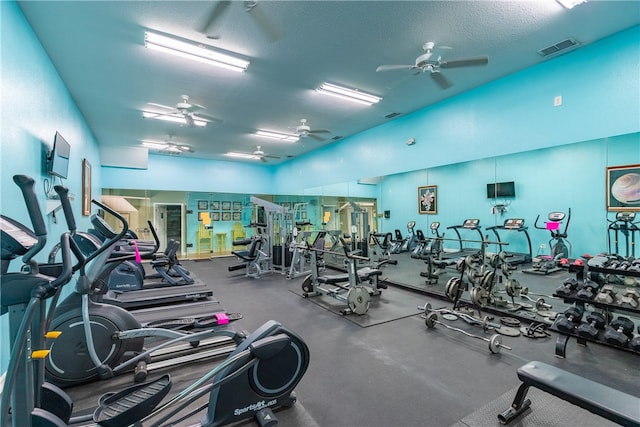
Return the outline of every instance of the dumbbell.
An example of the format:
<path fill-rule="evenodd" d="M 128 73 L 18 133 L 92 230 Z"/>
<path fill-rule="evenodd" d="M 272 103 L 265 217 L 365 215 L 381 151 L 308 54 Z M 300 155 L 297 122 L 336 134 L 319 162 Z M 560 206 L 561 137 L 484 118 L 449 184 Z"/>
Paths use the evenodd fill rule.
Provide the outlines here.
<path fill-rule="evenodd" d="M 584 323 L 580 324 L 577 328 L 577 334 L 585 338 L 598 339 L 599 331 L 605 327 L 606 321 L 604 314 L 597 312 L 592 312 L 587 316 L 586 321 L 590 323 Z"/>
<path fill-rule="evenodd" d="M 577 325 L 581 323 L 581 320 L 584 313 L 584 308 L 580 306 L 573 306 L 564 311 L 564 315 L 557 320 L 555 326 L 561 331 L 567 333 L 572 333 L 574 329 Z"/>
<path fill-rule="evenodd" d="M 581 299 L 588 300 L 592 300 L 598 291 L 599 287 L 598 283 L 585 278 L 582 288 L 578 291 L 576 296 Z"/>
<path fill-rule="evenodd" d="M 560 287 L 556 289 L 556 294 L 563 296 L 569 296 L 579 289 L 580 283 L 577 279 L 573 278 L 574 279 L 566 279 Z"/>
<path fill-rule="evenodd" d="M 604 285 L 595 297 L 593 301 L 606 304 L 610 304 L 615 302 L 616 292 L 615 288 L 611 285 Z"/>
<path fill-rule="evenodd" d="M 604 337 L 605 341 L 610 344 L 622 347 L 627 347 L 631 338 L 633 338 L 634 323 L 628 318 L 620 316 L 612 321 L 609 327 L 605 330 Z"/>
<path fill-rule="evenodd" d="M 487 338 L 476 335 L 471 334 L 461 329 L 450 326 L 438 320 L 437 312 L 432 311 L 426 314 L 425 323 L 428 328 L 434 328 L 436 324 L 438 324 L 447 328 L 464 334 L 465 335 L 488 342 L 488 348 L 492 354 L 496 354 L 500 352 L 501 348 L 504 348 L 510 351 L 512 348 L 503 344 L 501 335 L 497 334 L 493 334 L 490 338 Z"/>
<path fill-rule="evenodd" d="M 637 352 L 640 352 L 640 335 L 637 335 L 632 339 L 631 339 L 629 343 L 629 347 L 633 350 Z M 637 329 L 637 332 L 640 334 L 640 324 Z"/>
<path fill-rule="evenodd" d="M 637 308 L 639 304 L 640 296 L 637 290 L 633 289 L 625 289 L 622 294 L 622 296 L 618 302 L 619 305 L 633 308 Z"/>

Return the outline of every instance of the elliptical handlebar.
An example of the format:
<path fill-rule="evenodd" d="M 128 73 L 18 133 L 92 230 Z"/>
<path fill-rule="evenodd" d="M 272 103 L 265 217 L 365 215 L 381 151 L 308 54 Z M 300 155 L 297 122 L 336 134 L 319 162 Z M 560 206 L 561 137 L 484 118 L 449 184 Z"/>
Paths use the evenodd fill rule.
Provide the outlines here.
<path fill-rule="evenodd" d="M 99 202 L 94 199 L 93 198 L 92 203 L 114 216 L 117 220 L 121 222 L 122 226 L 122 230 L 114 236 L 108 239 L 95 251 L 85 258 L 85 264 L 94 259 L 101 254 L 111 247 L 125 236 L 128 230 L 128 223 L 125 218 L 114 210 Z"/>
<path fill-rule="evenodd" d="M 33 228 L 34 233 L 37 238 L 37 243 L 33 246 L 24 254 L 22 259 L 24 264 L 30 265 L 33 268 L 38 266 L 32 262 L 33 257 L 43 249 L 46 244 L 47 238 L 47 232 L 43 217 L 41 212 L 39 203 L 34 189 L 35 179 L 25 175 L 14 175 L 13 180 L 22 192 L 25 203 Z"/>

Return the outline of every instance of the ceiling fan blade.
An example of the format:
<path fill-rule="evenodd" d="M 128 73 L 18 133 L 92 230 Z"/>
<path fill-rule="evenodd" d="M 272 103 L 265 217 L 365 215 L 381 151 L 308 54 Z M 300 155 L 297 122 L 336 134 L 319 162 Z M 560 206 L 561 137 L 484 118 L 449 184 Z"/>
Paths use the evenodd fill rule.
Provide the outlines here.
<path fill-rule="evenodd" d="M 219 124 L 223 123 L 223 120 L 212 116 L 196 113 L 190 116 L 194 118 L 195 119 L 201 119 L 205 121 Z"/>
<path fill-rule="evenodd" d="M 439 72 L 435 71 L 430 74 L 435 83 L 442 89 L 447 89 L 451 87 L 452 83 L 443 75 Z"/>
<path fill-rule="evenodd" d="M 479 66 L 488 64 L 488 56 L 483 56 L 481 57 L 464 59 L 448 61 L 443 61 L 438 65 L 442 68 L 453 68 L 458 67 Z"/>
<path fill-rule="evenodd" d="M 253 7 L 251 7 L 248 11 L 263 32 L 272 43 L 280 39 L 281 35 L 279 31 L 273 23 L 272 21 L 262 9 L 259 4 L 256 3 Z"/>
<path fill-rule="evenodd" d="M 266 163 L 267 161 L 265 157 L 266 156 L 260 156 L 259 158 L 261 162 L 262 162 Z"/>
<path fill-rule="evenodd" d="M 325 139 L 317 135 L 310 133 L 308 133 L 307 136 L 315 140 L 320 141 L 324 141 Z"/>
<path fill-rule="evenodd" d="M 200 32 L 203 33 L 207 33 L 216 21 L 220 19 L 220 18 L 226 11 L 228 7 L 231 3 L 231 1 L 218 1 L 214 8 L 212 12 L 208 17 Z"/>
<path fill-rule="evenodd" d="M 308 131 L 309 134 L 320 133 L 330 133 L 330 131 L 328 130 L 321 129 L 319 130 L 312 130 Z"/>
<path fill-rule="evenodd" d="M 280 159 L 280 157 L 279 156 L 269 155 L 264 155 L 263 158 L 269 158 L 276 159 Z"/>
<path fill-rule="evenodd" d="M 415 65 L 381 65 L 376 68 L 376 72 L 393 71 L 393 70 L 410 69 L 415 68 Z"/>

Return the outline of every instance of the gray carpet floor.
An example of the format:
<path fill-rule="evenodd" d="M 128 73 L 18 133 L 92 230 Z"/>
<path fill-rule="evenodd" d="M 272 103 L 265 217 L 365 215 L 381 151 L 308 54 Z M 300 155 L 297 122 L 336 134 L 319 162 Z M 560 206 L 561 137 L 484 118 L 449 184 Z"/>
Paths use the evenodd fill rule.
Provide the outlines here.
<path fill-rule="evenodd" d="M 497 414 L 509 405 L 518 384 L 516 369 L 530 360 L 539 360 L 640 397 L 639 355 L 596 344 L 578 346 L 573 340 L 567 347 L 567 358 L 561 359 L 554 356 L 555 336 L 534 340 L 523 337 L 505 337 L 503 341 L 513 349 L 492 355 L 484 342 L 441 327 L 427 329 L 416 308 L 430 301 L 435 308 L 446 304 L 442 299 L 392 286 L 381 295 L 402 295 L 398 299 L 409 311 L 390 309 L 387 303 L 370 308 L 371 316 L 387 320 L 368 325 L 359 324 L 349 316 L 338 315 L 321 300 L 312 302 L 292 292 L 302 279 L 288 280 L 280 273 L 268 273 L 256 279 L 245 278 L 242 271 L 229 272 L 226 267 L 236 262 L 231 258 L 216 258 L 198 262 L 184 261 L 183 265 L 212 287 L 219 307 L 229 312 L 241 312 L 244 317 L 233 324 L 233 328 L 252 331 L 269 319 L 276 320 L 300 335 L 310 347 L 311 361 L 308 371 L 296 389 L 298 405 L 276 413 L 282 426 L 329 426 L 333 427 L 384 426 L 492 426 L 497 424 Z M 593 416 L 553 397 L 532 391 L 535 418 L 552 412 L 535 410 L 540 404 L 566 415 L 570 421 L 554 416 L 540 424 L 536 421 L 525 425 L 593 425 Z M 104 390 L 128 379 L 118 378 L 100 383 L 74 387 L 69 391 L 82 402 L 77 407 L 87 409 Z M 386 266 L 384 275 L 393 281 L 402 281 L 405 275 L 419 284 L 423 262 L 401 257 L 398 267 Z M 171 373 L 177 380 L 174 386 L 178 390 L 217 362 L 213 361 L 172 369 Z M 551 277 L 527 276 L 526 284 L 549 295 L 568 276 L 561 273 Z M 482 330 L 458 320 L 451 324 L 478 335 L 488 337 Z"/>

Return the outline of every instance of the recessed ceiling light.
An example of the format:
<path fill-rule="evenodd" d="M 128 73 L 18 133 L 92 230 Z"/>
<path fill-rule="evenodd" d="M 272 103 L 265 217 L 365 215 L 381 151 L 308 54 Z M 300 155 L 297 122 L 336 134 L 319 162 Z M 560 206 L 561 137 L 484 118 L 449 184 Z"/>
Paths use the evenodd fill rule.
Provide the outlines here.
<path fill-rule="evenodd" d="M 370 106 L 371 105 L 380 102 L 383 98 L 370 94 L 366 93 L 356 89 L 351 89 L 324 82 L 316 91 L 319 93 L 332 96 L 366 105 Z"/>
<path fill-rule="evenodd" d="M 177 56 L 238 72 L 244 72 L 247 68 L 250 62 L 246 60 L 216 51 L 212 47 L 203 45 L 195 42 L 187 42 L 151 32 L 145 32 L 145 47 Z"/>
<path fill-rule="evenodd" d="M 252 159 L 259 159 L 259 157 L 255 155 L 244 153 L 230 152 L 223 154 L 226 156 L 235 158 Z"/>

